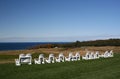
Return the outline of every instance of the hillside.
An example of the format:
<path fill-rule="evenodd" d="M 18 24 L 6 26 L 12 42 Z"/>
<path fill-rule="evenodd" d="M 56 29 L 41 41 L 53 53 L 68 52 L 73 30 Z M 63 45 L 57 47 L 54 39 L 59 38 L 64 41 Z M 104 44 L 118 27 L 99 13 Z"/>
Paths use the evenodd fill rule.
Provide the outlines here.
<path fill-rule="evenodd" d="M 106 40 L 99 40 L 85 41 L 79 41 L 73 42 L 62 44 L 52 44 L 48 43 L 48 44 L 37 45 L 27 48 L 28 49 L 33 49 L 46 48 L 73 48 L 87 46 L 98 46 L 96 47 L 100 46 L 98 47 L 103 46 L 120 46 L 120 39 L 108 39 Z"/>

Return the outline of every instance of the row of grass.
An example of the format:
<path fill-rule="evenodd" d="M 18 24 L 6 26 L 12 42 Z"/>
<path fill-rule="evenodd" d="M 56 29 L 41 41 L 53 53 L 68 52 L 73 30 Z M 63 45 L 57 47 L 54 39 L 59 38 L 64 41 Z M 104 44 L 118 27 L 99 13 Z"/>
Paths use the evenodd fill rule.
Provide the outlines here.
<path fill-rule="evenodd" d="M 0 62 L 6 63 L 9 61 L 14 62 L 14 60 L 19 58 L 19 55 L 11 55 L 1 54 L 0 57 Z M 39 53 L 33 53 L 32 55 L 32 59 L 38 58 L 40 54 L 44 54 L 45 57 L 48 57 L 49 55 L 49 53 L 46 53 L 43 52 Z M 53 54 L 56 56 L 58 56 L 58 54 Z M 0 64 L 1 64 L 2 63 L 0 63 Z"/>
<path fill-rule="evenodd" d="M 13 59 L 18 58 L 20 56 L 18 55 L 7 55 L 4 54 L 0 55 L 0 60 Z M 49 55 L 49 53 L 45 53 L 41 52 L 43 53 L 34 53 L 32 54 L 32 58 L 39 58 L 37 57 L 41 54 L 44 54 L 45 57 L 48 57 Z M 54 55 L 57 56 L 57 54 Z"/>
<path fill-rule="evenodd" d="M 9 61 L 11 60 L 12 61 L 15 61 L 13 60 L 19 58 L 19 55 L 7 55 L 3 54 L 1 55 L 0 56 L 0 63 L 2 61 L 6 61 L 4 62 Z M 36 53 L 32 54 L 32 56 L 33 60 L 34 58 L 38 58 L 38 57 L 40 53 Z M 44 53 L 43 54 L 48 57 L 48 54 Z"/>
<path fill-rule="evenodd" d="M 71 62 L 58 63 L 50 64 L 34 65 L 36 64 L 30 65 L 23 65 L 19 67 L 15 66 L 15 64 L 14 63 L 8 64 L 0 64 L 0 79 L 120 79 L 120 54 L 114 54 L 116 55 L 112 58 L 102 58 L 94 60 L 83 60 Z"/>

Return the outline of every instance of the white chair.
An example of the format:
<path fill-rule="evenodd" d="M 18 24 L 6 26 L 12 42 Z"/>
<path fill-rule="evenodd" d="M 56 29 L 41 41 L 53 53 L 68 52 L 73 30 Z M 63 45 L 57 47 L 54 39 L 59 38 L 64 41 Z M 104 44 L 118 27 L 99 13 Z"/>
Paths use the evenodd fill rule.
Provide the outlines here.
<path fill-rule="evenodd" d="M 34 59 L 35 64 L 45 64 L 45 61 L 44 54 L 40 54 L 38 60 L 36 59 Z"/>
<path fill-rule="evenodd" d="M 15 59 L 15 65 L 17 66 L 21 66 L 21 64 L 20 60 L 22 60 L 20 58 L 26 56 L 23 54 L 19 54 L 19 58 L 18 59 Z"/>
<path fill-rule="evenodd" d="M 73 62 L 74 61 L 80 60 L 80 53 L 78 51 L 73 58 Z"/>
<path fill-rule="evenodd" d="M 19 57 L 19 59 L 15 59 L 15 62 L 16 66 L 20 66 L 22 64 L 26 64 L 31 65 L 32 63 L 32 58 L 31 54 L 26 54 L 26 55 L 24 54 L 20 54 Z"/>
<path fill-rule="evenodd" d="M 97 50 L 96 53 L 94 55 L 94 59 L 99 59 L 99 52 Z"/>
<path fill-rule="evenodd" d="M 68 61 L 73 61 L 73 54 L 71 53 L 70 52 L 68 57 L 65 57 L 65 60 Z"/>
<path fill-rule="evenodd" d="M 109 56 L 109 52 L 107 51 L 104 52 L 106 53 L 101 54 L 100 57 L 108 58 Z"/>
<path fill-rule="evenodd" d="M 47 59 L 46 60 L 47 63 L 55 63 L 55 61 L 54 54 L 49 54 L 49 58 Z"/>
<path fill-rule="evenodd" d="M 32 58 L 31 54 L 26 54 L 26 56 L 27 62 L 25 63 L 28 63 L 30 66 L 32 63 Z"/>
<path fill-rule="evenodd" d="M 84 55 L 86 56 L 82 56 L 82 59 L 87 60 L 91 59 L 90 58 L 90 52 L 88 52 Z"/>
<path fill-rule="evenodd" d="M 89 59 L 94 59 L 94 53 L 92 51 L 89 55 Z"/>
<path fill-rule="evenodd" d="M 110 52 L 109 50 L 108 57 L 113 57 L 113 50 L 111 50 Z"/>
<path fill-rule="evenodd" d="M 64 53 L 60 53 L 58 57 L 57 59 L 56 57 L 56 62 L 64 62 L 65 60 L 65 58 L 63 54 Z"/>
<path fill-rule="evenodd" d="M 22 62 L 30 65 L 32 64 L 32 58 L 31 54 L 25 54 L 27 55 L 22 58 L 21 59 L 25 60 Z"/>

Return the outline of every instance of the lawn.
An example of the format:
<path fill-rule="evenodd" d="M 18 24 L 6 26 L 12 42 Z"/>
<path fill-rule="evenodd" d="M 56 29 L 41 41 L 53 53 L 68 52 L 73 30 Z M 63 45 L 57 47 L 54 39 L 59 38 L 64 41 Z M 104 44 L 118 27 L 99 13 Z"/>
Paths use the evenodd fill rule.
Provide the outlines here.
<path fill-rule="evenodd" d="M 15 64 L 14 63 L 8 64 L 0 64 L 0 79 L 120 79 L 120 54 L 114 54 L 116 55 L 112 58 L 102 58 L 95 60 L 83 60 L 71 62 L 57 63 L 51 64 L 35 65 L 36 64 L 30 65 L 23 65 L 19 67 L 15 66 Z"/>

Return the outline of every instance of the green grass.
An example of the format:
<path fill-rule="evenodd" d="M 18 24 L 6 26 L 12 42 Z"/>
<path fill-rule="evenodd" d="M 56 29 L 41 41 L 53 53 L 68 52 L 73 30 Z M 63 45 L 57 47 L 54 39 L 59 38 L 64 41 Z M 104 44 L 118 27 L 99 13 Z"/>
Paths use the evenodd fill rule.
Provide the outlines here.
<path fill-rule="evenodd" d="M 105 59 L 103 58 L 95 60 L 86 60 L 88 61 L 82 60 L 74 62 L 70 62 L 58 63 L 51 64 L 35 65 L 36 64 L 30 65 L 23 65 L 19 67 L 15 66 L 15 64 L 0 64 L 0 79 L 120 79 L 120 54 L 115 54 L 115 57 L 111 58 L 107 58 Z"/>
<path fill-rule="evenodd" d="M 18 55 L 0 55 L 0 60 L 5 60 L 18 58 Z"/>
<path fill-rule="evenodd" d="M 6 55 L 2 54 L 1 56 L 0 54 L 0 60 L 7 60 L 8 59 L 13 60 L 18 58 L 20 56 L 18 55 Z M 42 52 L 40 53 L 36 53 L 32 54 L 32 58 L 35 59 L 33 58 L 38 58 L 40 54 L 44 54 L 45 57 L 48 57 L 49 55 L 49 53 L 46 53 Z M 58 54 L 53 54 L 56 56 L 58 56 Z"/>
<path fill-rule="evenodd" d="M 1 62 L 5 61 L 3 62 L 9 61 L 13 61 L 13 63 L 15 59 L 18 59 L 19 55 L 6 55 L 2 54 L 1 56 L 0 54 L 0 62 Z M 35 53 L 33 54 L 32 55 L 33 60 L 34 58 L 38 58 L 40 53 Z M 48 57 L 49 54 L 43 53 L 41 53 L 45 55 L 45 57 Z"/>

